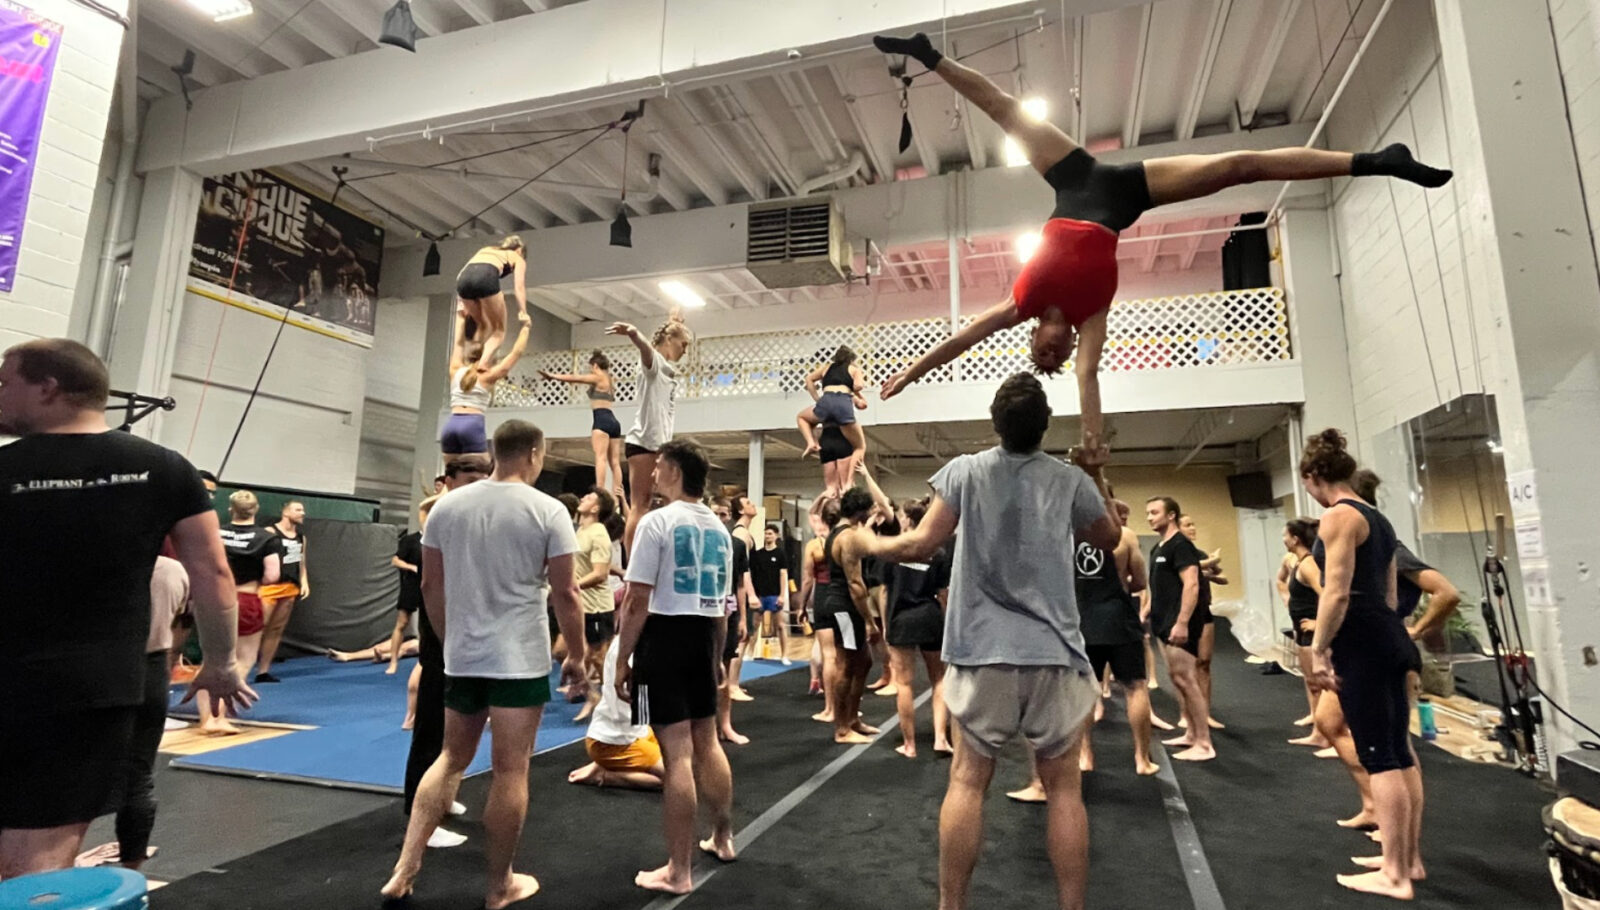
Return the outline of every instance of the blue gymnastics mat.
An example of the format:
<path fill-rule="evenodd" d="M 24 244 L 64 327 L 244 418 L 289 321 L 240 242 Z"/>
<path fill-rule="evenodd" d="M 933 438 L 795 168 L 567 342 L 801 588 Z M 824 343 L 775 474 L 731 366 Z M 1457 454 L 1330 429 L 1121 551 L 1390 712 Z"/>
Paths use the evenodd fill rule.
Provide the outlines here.
<path fill-rule="evenodd" d="M 395 794 L 402 793 L 411 732 L 399 728 L 405 711 L 406 683 L 415 659 L 403 659 L 396 675 L 385 675 L 382 664 L 367 662 L 342 663 L 311 657 L 282 662 L 274 668 L 280 683 L 255 686 L 261 701 L 237 717 L 241 721 L 311 727 L 281 736 L 172 759 L 171 767 Z M 581 706 L 558 697 L 546 706 L 534 749 L 540 753 L 583 740 L 587 725 L 572 722 Z M 746 661 L 741 678 L 752 681 L 790 669 L 776 661 Z M 489 771 L 491 725 L 466 776 Z M 173 716 L 196 716 L 194 704 L 177 705 L 183 689 L 175 687 L 170 696 Z M 558 682 L 558 673 L 551 677 L 552 690 Z"/>

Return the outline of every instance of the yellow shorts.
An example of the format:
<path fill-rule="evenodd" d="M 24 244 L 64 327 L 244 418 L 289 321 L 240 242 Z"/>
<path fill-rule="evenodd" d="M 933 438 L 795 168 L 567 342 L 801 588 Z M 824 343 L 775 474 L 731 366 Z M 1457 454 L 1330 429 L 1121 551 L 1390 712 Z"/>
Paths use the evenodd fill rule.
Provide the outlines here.
<path fill-rule="evenodd" d="M 268 585 L 261 585 L 258 591 L 258 596 L 264 601 L 276 601 L 295 598 L 299 595 L 299 587 L 293 582 L 281 582 Z"/>
<path fill-rule="evenodd" d="M 661 751 L 653 732 L 627 745 L 621 746 L 605 743 L 592 739 L 586 739 L 585 744 L 590 759 L 601 768 L 608 771 L 647 771 L 661 762 Z"/>

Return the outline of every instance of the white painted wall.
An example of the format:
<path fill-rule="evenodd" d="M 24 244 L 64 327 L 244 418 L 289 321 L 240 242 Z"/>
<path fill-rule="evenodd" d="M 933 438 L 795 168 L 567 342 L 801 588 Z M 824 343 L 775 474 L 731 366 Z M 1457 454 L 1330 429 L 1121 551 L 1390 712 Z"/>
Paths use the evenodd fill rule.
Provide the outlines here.
<path fill-rule="evenodd" d="M 1573 143 L 1584 185 L 1585 201 L 1589 215 L 1591 242 L 1597 241 L 1593 228 L 1596 214 L 1600 212 L 1600 14 L 1592 0 L 1549 0 L 1549 8 L 1559 64 L 1564 84 Z"/>
<path fill-rule="evenodd" d="M 376 302 L 374 343 L 366 357 L 365 398 L 416 410 L 421 390 L 421 371 L 419 362 L 426 342 L 428 300 L 424 297 L 396 299 L 381 299 Z"/>
<path fill-rule="evenodd" d="M 120 24 L 68 0 L 44 0 L 32 4 L 37 12 L 65 26 L 44 118 L 13 291 L 0 297 L 0 347 L 34 337 L 67 336 L 101 161 L 123 32 Z M 105 5 L 126 13 L 126 0 L 111 0 Z"/>
<path fill-rule="evenodd" d="M 404 525 L 409 519 L 418 407 L 422 389 L 422 359 L 426 345 L 428 299 L 424 298 L 380 299 L 376 304 L 374 345 L 366 355 L 366 387 L 354 486 L 357 495 L 379 500 L 383 520 Z"/>
<path fill-rule="evenodd" d="M 879 281 L 871 288 L 859 287 L 851 297 L 817 302 L 767 305 L 759 308 L 707 309 L 691 312 L 685 317 L 699 337 L 710 337 L 780 331 L 824 325 L 882 322 L 928 318 L 949 318 L 949 294 L 943 290 L 904 294 Z M 1221 290 L 1223 285 L 1219 257 L 1199 257 L 1194 267 L 1186 271 L 1142 272 L 1134 262 L 1122 261 L 1118 299 L 1136 299 Z M 579 349 L 617 344 L 616 339 L 603 335 L 608 323 L 588 320 L 571 326 L 572 347 Z M 962 313 L 970 315 L 983 311 L 1004 297 L 1004 288 L 962 288 Z M 648 332 L 654 326 L 640 326 Z"/>
<path fill-rule="evenodd" d="M 1400 180 L 1365 178 L 1344 180 L 1334 185 L 1334 223 L 1341 266 L 1340 278 L 1356 424 L 1352 429 L 1363 442 L 1464 392 L 1484 389 L 1489 347 L 1477 341 L 1494 330 L 1472 300 L 1461 239 L 1464 197 L 1452 186 L 1430 192 Z M 1451 141 L 1444 115 L 1444 91 L 1430 6 L 1426 0 L 1399 0 L 1384 23 L 1329 123 L 1328 142 L 1331 148 L 1367 150 L 1405 141 L 1420 159 L 1441 167 L 1451 167 Z"/>
<path fill-rule="evenodd" d="M 178 403 L 177 410 L 160 418 L 156 440 L 186 455 L 198 467 L 211 469 L 233 483 L 273 485 L 311 491 L 348 494 L 354 492 L 360 434 L 366 388 L 367 351 L 358 346 L 290 325 L 286 326 L 225 472 L 218 469 L 270 347 L 277 320 L 190 293 L 185 296 L 169 393 Z"/>

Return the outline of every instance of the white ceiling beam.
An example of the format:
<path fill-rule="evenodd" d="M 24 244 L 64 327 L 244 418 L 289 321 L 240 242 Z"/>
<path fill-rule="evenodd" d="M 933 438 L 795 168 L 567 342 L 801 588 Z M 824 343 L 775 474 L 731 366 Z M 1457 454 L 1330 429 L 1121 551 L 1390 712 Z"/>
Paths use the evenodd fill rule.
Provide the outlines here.
<path fill-rule="evenodd" d="M 816 155 L 823 171 L 830 170 L 845 159 L 843 152 L 829 137 L 822 127 L 817 116 L 813 112 L 803 91 L 796 83 L 804 75 L 779 72 L 773 79 Z M 791 76 L 799 77 L 792 81 Z"/>
<path fill-rule="evenodd" d="M 575 324 L 584 321 L 584 317 L 576 311 L 555 300 L 549 289 L 543 288 L 528 288 L 529 305 L 545 311 L 570 324 Z"/>
<path fill-rule="evenodd" d="M 738 297 L 741 302 L 748 306 L 757 305 L 741 286 L 734 282 L 725 271 L 714 271 L 706 273 L 718 284 L 730 293 Z"/>
<path fill-rule="evenodd" d="M 659 154 L 663 155 L 664 163 L 674 171 L 683 175 L 712 205 L 724 205 L 729 201 L 726 189 L 689 153 L 675 136 L 667 130 L 661 129 L 644 133 L 641 137 Z M 685 205 L 678 208 L 689 208 Z"/>
<path fill-rule="evenodd" d="M 561 306 L 578 317 L 580 321 L 591 320 L 609 323 L 633 320 L 633 315 L 620 313 L 592 303 L 569 288 L 559 287 L 540 287 L 539 292 L 553 299 Z"/>
<path fill-rule="evenodd" d="M 1336 19 L 1331 32 L 1324 32 L 1326 57 L 1318 60 L 1315 66 L 1308 69 L 1297 88 L 1290 105 L 1290 122 L 1299 122 L 1313 116 L 1312 106 L 1318 95 L 1324 91 L 1331 93 L 1338 81 L 1334 74 L 1347 68 L 1347 63 L 1339 64 L 1341 56 L 1348 60 L 1355 52 L 1364 35 L 1357 32 L 1355 21 L 1367 5 L 1359 3 L 1349 10 L 1348 18 Z M 1311 10 L 1314 18 L 1319 14 L 1318 4 L 1314 3 Z"/>
<path fill-rule="evenodd" d="M 1206 238 L 1206 234 L 1196 233 L 1190 237 L 1180 257 L 1180 269 L 1186 271 L 1191 268 Z M 1201 226 L 1202 230 L 1211 228 L 1213 224 L 1213 219 L 1205 219 Z"/>
<path fill-rule="evenodd" d="M 1072 20 L 1073 93 L 1074 101 L 1073 137 L 1079 144 L 1087 144 L 1090 138 L 1086 134 L 1086 93 L 1084 89 L 1084 49 L 1088 22 L 1084 16 L 1077 16 Z"/>
<path fill-rule="evenodd" d="M 497 20 L 475 0 L 450 0 L 454 5 L 465 13 L 479 25 L 488 25 Z"/>
<path fill-rule="evenodd" d="M 1254 124 L 1261 99 L 1280 58 L 1283 46 L 1301 7 L 1303 0 L 1281 0 L 1280 13 L 1267 42 L 1260 48 L 1256 58 L 1256 65 L 1240 90 L 1235 109 L 1236 128 L 1245 128 Z"/>
<path fill-rule="evenodd" d="M 142 171 L 179 165 L 206 175 L 360 150 L 371 140 L 393 141 L 431 129 L 460 127 L 497 118 L 552 113 L 663 95 L 669 85 L 677 92 L 761 67 L 804 69 L 833 54 L 867 49 L 870 35 L 944 23 L 953 30 L 1029 11 L 1037 4 L 1003 0 L 961 0 L 955 16 L 947 0 L 817 0 L 787 4 L 736 3 L 725 0 L 589 0 L 556 8 L 537 16 L 520 16 L 419 41 L 416 53 L 380 52 L 352 55 L 261 77 L 248 86 L 218 86 L 194 94 L 194 109 L 186 118 L 182 99 L 157 101 L 148 118 L 139 166 Z M 1130 5 L 1136 0 L 1076 0 L 1075 12 L 1083 15 Z M 431 3 L 415 4 L 412 14 L 426 31 L 442 28 Z"/>
<path fill-rule="evenodd" d="M 138 70 L 140 76 L 172 92 L 179 92 L 178 77 L 170 68 L 181 63 L 188 45 L 184 41 L 152 23 L 141 22 L 139 26 L 139 50 L 142 58 Z M 207 53 L 201 52 L 196 55 L 195 71 L 189 76 L 190 84 L 212 85 L 231 80 L 239 74 Z"/>
<path fill-rule="evenodd" d="M 428 36 L 443 36 L 451 31 L 446 23 L 437 13 L 438 3 L 425 1 L 410 5 L 414 23 Z M 334 0 L 335 6 L 341 0 Z"/>
<path fill-rule="evenodd" d="M 941 175 L 942 164 L 937 147 L 933 140 L 930 130 L 925 128 L 925 118 L 918 114 L 916 100 L 914 96 L 905 112 L 909 117 L 912 128 L 912 144 L 923 167 L 926 177 L 936 177 Z"/>
<path fill-rule="evenodd" d="M 1145 103 L 1148 49 L 1154 5 L 1150 3 L 1142 8 L 1131 91 L 1122 131 L 1122 144 L 1124 148 L 1132 148 L 1138 145 L 1142 129 L 1143 110 Z"/>
<path fill-rule="evenodd" d="M 595 222 L 543 230 L 527 236 L 529 264 L 549 284 L 702 272 L 717 269 L 743 269 L 747 261 L 748 205 L 727 205 L 633 218 L 633 249 L 608 248 L 609 223 Z M 843 217 L 847 237 L 861 250 L 863 238 L 871 238 L 883 251 L 948 241 L 949 195 L 958 178 L 968 189 L 965 229 L 970 237 L 1009 240 L 1022 231 L 1039 229 L 1039 176 L 1028 168 L 991 168 L 962 174 L 841 189 L 830 194 Z M 1202 136 L 1184 143 L 1156 143 L 1133 150 L 1109 150 L 1096 156 L 1107 163 L 1122 164 L 1158 157 L 1304 146 L 1313 125 L 1300 124 L 1253 131 Z M 1279 190 L 1277 184 L 1255 184 L 1230 189 L 1208 197 L 1156 209 L 1143 215 L 1142 226 L 1268 209 Z M 385 296 L 411 296 L 445 292 L 449 283 L 443 275 L 431 279 L 405 278 L 403 284 L 384 288 Z M 1318 180 L 1292 183 L 1289 196 L 1321 205 L 1327 186 Z M 426 244 L 387 251 L 386 256 L 416 258 L 417 269 L 398 269 L 396 275 L 419 271 Z M 447 242 L 440 247 L 463 261 L 476 249 Z"/>
<path fill-rule="evenodd" d="M 835 88 L 841 96 L 853 127 L 875 175 L 878 180 L 885 181 L 893 179 L 895 170 L 890 163 L 885 161 L 876 137 L 879 131 L 873 129 L 868 126 L 861 115 L 858 100 L 847 88 L 845 79 L 837 63 L 830 63 L 827 68 Z"/>
<path fill-rule="evenodd" d="M 720 94 L 729 113 L 747 134 L 758 155 L 766 159 L 773 176 L 786 195 L 793 195 L 802 181 L 793 163 L 791 154 L 785 143 L 783 131 L 755 96 L 747 83 L 742 82 L 726 86 L 712 86 L 713 95 Z"/>
<path fill-rule="evenodd" d="M 261 56 L 249 54 L 250 46 L 219 30 L 206 31 L 200 27 L 201 23 L 185 9 L 171 3 L 146 3 L 139 7 L 141 40 L 146 31 L 164 31 L 185 48 L 191 48 L 217 61 L 220 65 L 249 79 L 261 76 L 277 68 L 263 63 Z M 168 66 L 181 63 L 182 51 Z M 177 101 L 180 107 L 183 103 L 181 96 Z"/>
<path fill-rule="evenodd" d="M 1149 273 L 1153 271 L 1160 253 L 1162 242 L 1159 238 L 1142 243 L 1143 254 L 1140 260 L 1140 268 L 1142 272 Z M 1161 232 L 1159 228 L 1152 231 L 1143 232 L 1142 236 L 1154 236 L 1158 238 Z"/>
<path fill-rule="evenodd" d="M 286 26 L 331 58 L 346 56 L 366 47 L 374 46 L 375 42 L 363 33 L 354 40 L 341 40 L 339 21 L 332 18 L 325 7 L 314 4 L 305 8 L 290 18 Z"/>
<path fill-rule="evenodd" d="M 1201 46 L 1202 56 L 1199 68 L 1177 122 L 1174 138 L 1180 142 L 1193 137 L 1214 70 L 1233 0 L 1213 0 L 1211 14 L 1205 39 Z"/>
<path fill-rule="evenodd" d="M 326 12 L 341 21 L 352 30 L 376 44 L 376 38 L 380 34 L 383 10 L 376 6 L 365 3 L 343 2 L 335 0 L 321 5 Z"/>
<path fill-rule="evenodd" d="M 391 193 L 382 187 L 364 185 L 369 182 L 346 187 L 339 197 L 340 204 L 349 204 L 352 208 L 365 208 L 368 204 L 359 197 L 367 197 L 371 203 L 393 212 L 420 228 L 434 235 L 440 235 L 451 226 L 442 216 L 419 204 L 412 198 Z M 332 196 L 331 178 L 324 173 L 311 171 L 307 168 L 300 173 L 315 173 L 317 181 L 328 181 L 324 186 L 328 194 Z M 411 232 L 400 225 L 396 225 L 396 231 Z M 453 291 L 453 274 L 451 279 Z"/>
<path fill-rule="evenodd" d="M 751 199 L 759 200 L 767 198 L 767 185 L 756 176 L 742 156 L 733 151 L 726 140 L 717 135 L 716 126 L 711 125 L 717 118 L 710 116 L 700 102 L 686 91 L 678 96 L 678 101 L 711 144 L 718 156 L 734 175 Z"/>
<path fill-rule="evenodd" d="M 472 136 L 455 136 L 445 138 L 445 144 L 414 143 L 376 150 L 376 155 L 397 160 L 411 166 L 426 166 L 438 164 L 442 161 L 490 152 L 500 146 L 487 138 Z M 575 224 L 584 220 L 580 209 L 563 195 L 542 189 L 535 185 L 524 188 L 519 195 L 532 201 L 566 224 Z M 519 152 L 495 156 L 496 163 L 510 164 L 505 170 L 515 171 Z M 497 187 L 496 198 L 512 187 Z M 530 177 L 542 166 L 527 170 Z"/>

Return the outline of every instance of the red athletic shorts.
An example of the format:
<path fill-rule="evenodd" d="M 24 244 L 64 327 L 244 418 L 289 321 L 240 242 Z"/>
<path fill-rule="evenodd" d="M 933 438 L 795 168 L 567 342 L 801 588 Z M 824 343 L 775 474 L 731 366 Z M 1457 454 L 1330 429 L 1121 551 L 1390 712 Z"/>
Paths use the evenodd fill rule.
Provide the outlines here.
<path fill-rule="evenodd" d="M 237 592 L 238 610 L 238 636 L 246 636 L 261 632 L 264 627 L 264 616 L 260 597 L 256 593 Z"/>
<path fill-rule="evenodd" d="M 1041 244 L 1023 269 L 1013 288 L 1013 299 L 1023 319 L 1036 318 L 1049 309 L 1058 309 L 1073 326 L 1080 325 L 1092 316 L 1109 308 L 1117 289 L 1118 273 L 1116 254 L 1118 235 L 1102 224 L 1055 217 L 1044 225 Z"/>

